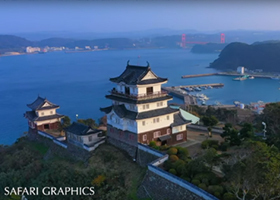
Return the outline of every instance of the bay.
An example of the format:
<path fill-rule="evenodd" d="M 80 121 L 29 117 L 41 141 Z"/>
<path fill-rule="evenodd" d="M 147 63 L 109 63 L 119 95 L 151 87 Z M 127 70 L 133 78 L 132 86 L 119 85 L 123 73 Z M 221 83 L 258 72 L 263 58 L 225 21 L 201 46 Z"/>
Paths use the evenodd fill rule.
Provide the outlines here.
<path fill-rule="evenodd" d="M 114 50 L 74 53 L 54 52 L 43 54 L 34 54 L 4 57 L 0 57 L 0 144 L 11 144 L 28 129 L 27 121 L 22 115 L 29 109 L 25 104 L 32 103 L 38 96 L 45 97 L 53 103 L 60 105 L 59 113 L 69 116 L 74 121 L 77 113 L 80 119 L 92 118 L 96 120 L 104 115 L 98 108 L 108 106 L 112 103 L 104 97 L 115 85 L 109 81 L 109 78 L 117 76 L 125 69 L 127 61 L 130 60 L 130 64 L 146 66 L 148 61 L 153 71 L 159 76 L 168 78 L 168 82 L 165 86 L 196 84 L 215 83 L 225 83 L 224 87 L 220 89 L 210 89 L 202 92 L 211 98 L 207 103 L 211 104 L 218 101 L 224 104 L 232 104 L 233 100 L 238 100 L 244 103 L 254 102 L 260 100 L 267 102 L 272 102 L 280 100 L 279 81 L 267 79 L 257 79 L 242 81 L 232 81 L 232 77 L 220 76 L 213 76 L 185 79 L 181 79 L 181 75 L 191 74 L 210 73 L 217 72 L 215 69 L 207 68 L 218 56 L 218 54 L 191 54 L 189 50 L 177 49 L 143 49 L 139 50 Z M 181 102 L 181 100 L 174 98 L 174 102 Z"/>

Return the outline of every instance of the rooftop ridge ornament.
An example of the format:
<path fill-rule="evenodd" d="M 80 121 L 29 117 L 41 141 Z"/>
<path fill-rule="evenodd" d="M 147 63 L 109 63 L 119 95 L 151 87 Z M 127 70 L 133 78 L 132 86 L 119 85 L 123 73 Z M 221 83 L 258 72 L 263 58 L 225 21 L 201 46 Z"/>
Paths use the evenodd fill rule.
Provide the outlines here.
<path fill-rule="evenodd" d="M 147 63 L 147 67 L 150 68 L 150 65 L 148 61 L 146 61 Z"/>
<path fill-rule="evenodd" d="M 129 64 L 130 60 L 127 61 L 127 66 L 129 66 Z"/>

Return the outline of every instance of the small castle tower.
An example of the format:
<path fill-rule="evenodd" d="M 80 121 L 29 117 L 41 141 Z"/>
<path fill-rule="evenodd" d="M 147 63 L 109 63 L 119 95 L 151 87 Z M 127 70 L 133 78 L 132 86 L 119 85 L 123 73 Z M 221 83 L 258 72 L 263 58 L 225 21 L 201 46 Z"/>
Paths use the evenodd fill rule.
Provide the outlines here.
<path fill-rule="evenodd" d="M 32 103 L 26 105 L 33 111 L 26 111 L 25 116 L 28 120 L 28 124 L 31 129 L 43 131 L 48 130 L 53 130 L 58 129 L 61 118 L 65 116 L 60 114 L 59 114 L 55 111 L 60 107 L 57 105 L 52 103 L 45 98 L 38 96 L 38 98 Z"/>

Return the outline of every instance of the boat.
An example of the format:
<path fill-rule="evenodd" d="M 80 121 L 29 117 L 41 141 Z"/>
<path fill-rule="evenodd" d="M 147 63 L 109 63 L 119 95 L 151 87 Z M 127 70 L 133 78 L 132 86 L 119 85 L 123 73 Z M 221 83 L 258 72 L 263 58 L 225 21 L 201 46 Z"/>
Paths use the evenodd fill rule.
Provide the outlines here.
<path fill-rule="evenodd" d="M 188 92 L 192 92 L 194 90 L 191 88 L 185 87 L 187 88 L 183 88 Z"/>
<path fill-rule="evenodd" d="M 249 76 L 249 79 L 254 79 L 256 77 L 252 76 Z"/>
<path fill-rule="evenodd" d="M 195 87 L 194 90 L 196 91 L 200 91 L 202 90 L 198 87 Z"/>
<path fill-rule="evenodd" d="M 247 77 L 245 76 L 241 76 L 243 77 L 233 78 L 233 80 L 238 81 L 242 81 L 247 79 Z"/>
<path fill-rule="evenodd" d="M 207 88 L 208 89 L 212 89 L 213 87 L 209 85 Z"/>
<path fill-rule="evenodd" d="M 242 103 L 239 101 L 234 101 L 234 103 L 233 101 L 234 105 L 238 105 Z"/>

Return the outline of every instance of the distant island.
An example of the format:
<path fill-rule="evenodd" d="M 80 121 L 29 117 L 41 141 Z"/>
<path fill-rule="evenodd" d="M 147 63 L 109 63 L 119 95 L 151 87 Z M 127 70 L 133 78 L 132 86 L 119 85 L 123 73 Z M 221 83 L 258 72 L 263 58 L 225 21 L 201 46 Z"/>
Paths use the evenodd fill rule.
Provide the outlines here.
<path fill-rule="evenodd" d="M 254 70 L 259 69 L 265 72 L 280 72 L 280 41 L 267 41 L 265 42 L 257 42 L 250 45 L 245 43 L 240 43 L 236 42 L 228 44 L 222 51 L 219 56 L 220 57 L 210 64 L 210 67 L 215 68 L 221 70 L 235 70 L 239 66 L 243 66 L 249 70 Z"/>
<path fill-rule="evenodd" d="M 191 50 L 192 53 L 202 54 L 207 53 L 220 53 L 225 46 L 227 46 L 227 44 L 225 43 L 209 43 L 205 44 L 198 44 L 193 46 Z"/>

